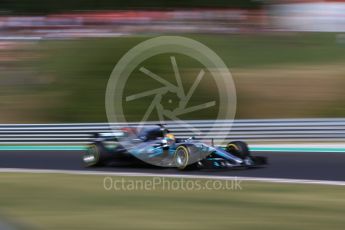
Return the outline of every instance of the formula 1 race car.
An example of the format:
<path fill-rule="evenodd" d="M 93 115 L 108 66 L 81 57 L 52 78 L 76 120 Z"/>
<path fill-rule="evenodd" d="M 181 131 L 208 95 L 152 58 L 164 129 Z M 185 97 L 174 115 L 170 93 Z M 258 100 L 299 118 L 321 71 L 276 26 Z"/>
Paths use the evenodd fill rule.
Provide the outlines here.
<path fill-rule="evenodd" d="M 104 133 L 96 134 L 93 144 L 90 145 L 83 156 L 83 161 L 86 167 L 97 166 L 101 166 L 125 162 L 141 161 L 153 165 L 163 167 L 174 167 L 179 169 L 194 168 L 248 168 L 266 165 L 267 161 L 265 157 L 256 156 L 252 156 L 246 143 L 239 141 L 234 141 L 227 144 L 226 147 L 215 146 L 212 144 L 206 144 L 193 138 L 181 139 L 176 138 L 163 125 L 151 125 L 138 128 L 134 127 L 126 127 L 115 133 Z"/>

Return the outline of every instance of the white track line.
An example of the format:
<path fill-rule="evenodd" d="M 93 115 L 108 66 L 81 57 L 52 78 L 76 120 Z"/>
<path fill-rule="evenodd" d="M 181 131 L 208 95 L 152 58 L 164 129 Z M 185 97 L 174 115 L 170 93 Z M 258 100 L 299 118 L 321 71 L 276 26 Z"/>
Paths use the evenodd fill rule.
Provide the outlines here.
<path fill-rule="evenodd" d="M 317 180 L 291 179 L 277 178 L 269 178 L 247 177 L 225 176 L 218 176 L 196 175 L 174 174 L 165 174 L 147 173 L 125 172 L 118 172 L 96 171 L 92 171 L 70 170 L 56 170 L 34 169 L 29 169 L 7 168 L 1 168 L 0 173 L 25 173 L 48 174 L 57 174 L 80 175 L 85 175 L 108 176 L 116 176 L 139 177 L 157 177 L 174 178 L 197 179 L 205 179 L 228 180 L 235 180 L 250 181 L 263 182 L 276 183 L 299 184 L 329 185 L 345 186 L 345 181 L 339 181 Z"/>

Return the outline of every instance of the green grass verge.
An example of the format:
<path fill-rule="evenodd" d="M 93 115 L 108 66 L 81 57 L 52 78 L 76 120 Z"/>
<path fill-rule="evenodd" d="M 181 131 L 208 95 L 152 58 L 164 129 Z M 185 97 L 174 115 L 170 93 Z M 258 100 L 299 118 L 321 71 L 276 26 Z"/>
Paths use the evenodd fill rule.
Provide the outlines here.
<path fill-rule="evenodd" d="M 296 34 L 216 35 L 183 35 L 205 44 L 219 55 L 230 69 L 234 78 L 237 94 L 237 119 L 266 118 L 345 117 L 345 103 L 343 92 L 345 85 L 344 72 L 345 44 L 337 42 L 337 33 L 297 33 Z M 0 99 L 2 103 L 2 113 L 0 118 L 3 123 L 82 122 L 107 122 L 105 110 L 105 93 L 108 80 L 115 65 L 126 52 L 141 42 L 153 37 L 146 35 L 125 37 L 50 41 L 42 41 L 28 48 L 28 54 L 35 60 L 23 61 L 22 66 L 17 66 L 17 75 L 27 77 L 8 85 L 8 80 L 13 78 L 13 73 L 4 71 L 0 79 Z M 194 81 L 202 65 L 191 58 L 173 53 L 152 57 L 140 64 L 176 85 L 169 55 L 175 55 L 186 92 Z M 198 105 L 212 101 L 220 101 L 214 80 L 207 71 L 188 106 Z M 124 89 L 126 96 L 163 86 L 139 71 L 138 66 L 133 72 Z M 126 102 L 126 120 L 140 120 L 153 99 L 152 96 Z M 215 119 L 218 111 L 209 108 L 187 114 L 181 119 Z M 163 97 L 161 103 L 165 109 L 172 110 L 177 107 L 179 99 L 175 93 L 169 93 Z M 153 113 L 149 120 L 158 120 L 157 114 Z"/>
<path fill-rule="evenodd" d="M 344 197 L 345 187 L 312 185 L 302 185 L 267 183 L 245 182 L 241 183 L 242 190 L 218 190 L 184 191 L 180 190 L 172 191 L 163 190 L 161 185 L 150 191 L 139 190 L 133 191 L 108 191 L 103 188 L 103 176 L 50 175 L 29 174 L 1 173 L 0 178 L 0 211 L 6 215 L 40 229 L 175 229 L 270 229 L 274 230 L 279 229 L 343 229 L 345 222 L 344 216 L 345 208 L 345 201 Z M 125 179 L 138 181 L 151 180 L 148 178 L 127 178 Z M 113 180 L 122 178 L 112 176 Z M 205 179 L 200 181 L 205 184 Z"/>
<path fill-rule="evenodd" d="M 237 118 L 307 117 L 317 117 L 337 115 L 344 116 L 345 110 L 333 111 L 337 108 L 342 108 L 343 100 L 338 99 L 338 95 L 334 95 L 332 99 L 324 98 L 337 92 L 333 86 L 327 87 L 329 81 L 336 82 L 336 85 L 342 85 L 329 76 L 334 67 L 321 67 L 327 65 L 345 62 L 345 45 L 336 43 L 336 35 L 332 33 L 321 34 L 315 33 L 284 36 L 277 35 L 248 36 L 244 35 L 221 35 L 217 36 L 203 35 L 185 35 L 206 45 L 218 54 L 232 71 L 236 85 L 238 98 L 238 109 Z M 45 54 L 40 64 L 41 74 L 55 78 L 52 84 L 48 87 L 41 87 L 40 91 L 60 96 L 57 104 L 52 104 L 50 108 L 42 110 L 46 118 L 51 120 L 75 122 L 106 121 L 106 117 L 104 99 L 106 86 L 111 72 L 120 58 L 130 49 L 141 42 L 150 38 L 150 36 L 133 37 L 103 39 L 91 39 L 71 41 L 52 41 L 42 42 L 40 46 Z M 173 72 L 170 61 L 169 55 L 175 55 L 186 90 L 190 87 L 202 66 L 190 58 L 175 54 L 157 55 L 141 64 L 143 66 L 174 84 Z M 132 73 L 124 94 L 129 95 L 163 86 L 140 72 L 138 68 Z M 217 88 L 212 80 L 203 80 L 191 100 L 190 105 L 198 105 L 218 98 Z M 148 97 L 127 103 L 126 118 L 134 121 L 142 118 L 153 97 Z M 215 119 L 217 110 L 207 109 L 188 114 L 181 119 Z M 175 102 L 179 99 L 174 95 L 167 95 L 162 102 L 164 108 L 176 108 L 176 104 L 163 104 L 171 99 Z M 308 72 L 284 73 L 294 68 L 304 68 Z M 310 100 L 306 88 L 320 96 Z M 312 78 L 316 73 L 320 71 L 323 78 Z M 319 89 L 319 83 L 325 86 L 326 93 Z M 158 116 L 152 116 L 149 120 L 158 120 Z M 319 70 L 315 70 L 313 66 L 321 66 Z M 206 74 L 204 79 L 213 79 Z M 271 69 L 271 73 L 260 72 Z M 252 68 L 254 70 L 246 75 Z"/>

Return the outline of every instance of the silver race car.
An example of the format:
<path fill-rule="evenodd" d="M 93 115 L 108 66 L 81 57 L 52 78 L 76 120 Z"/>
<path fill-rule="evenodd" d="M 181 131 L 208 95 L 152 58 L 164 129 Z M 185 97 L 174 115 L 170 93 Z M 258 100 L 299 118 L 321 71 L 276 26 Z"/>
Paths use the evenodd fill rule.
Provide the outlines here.
<path fill-rule="evenodd" d="M 119 133 L 104 133 L 96 134 L 93 144 L 90 145 L 83 156 L 83 161 L 86 167 L 94 166 L 115 165 L 118 163 L 138 161 L 157 166 L 164 167 L 174 167 L 179 169 L 198 168 L 249 168 L 267 165 L 267 158 L 259 156 L 252 156 L 246 143 L 239 141 L 234 141 L 229 143 L 224 147 L 207 144 L 193 138 L 181 139 L 177 138 L 162 125 L 152 125 L 140 127 L 123 127 Z"/>

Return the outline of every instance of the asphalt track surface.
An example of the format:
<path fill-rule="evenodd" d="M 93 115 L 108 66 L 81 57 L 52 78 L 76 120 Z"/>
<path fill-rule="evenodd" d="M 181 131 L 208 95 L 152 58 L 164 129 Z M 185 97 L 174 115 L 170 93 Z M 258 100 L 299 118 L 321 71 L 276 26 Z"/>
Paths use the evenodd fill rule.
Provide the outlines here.
<path fill-rule="evenodd" d="M 251 169 L 213 169 L 209 169 L 186 171 L 180 171 L 176 169 L 168 168 L 161 168 L 149 166 L 129 165 L 118 167 L 110 167 L 94 168 L 90 169 L 84 168 L 81 159 L 82 151 L 0 151 L 0 168 L 40 169 L 63 170 L 81 170 L 90 171 L 95 170 L 99 171 L 116 172 L 154 173 L 161 174 L 178 174 L 199 175 L 222 176 L 256 177 L 269 178 L 299 179 L 314 180 L 322 180 L 345 181 L 345 153 L 332 153 L 274 152 L 263 152 L 253 153 L 253 155 L 259 155 L 268 157 L 270 163 L 266 167 Z"/>

